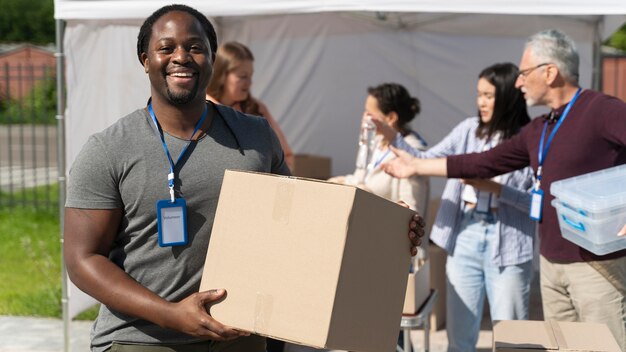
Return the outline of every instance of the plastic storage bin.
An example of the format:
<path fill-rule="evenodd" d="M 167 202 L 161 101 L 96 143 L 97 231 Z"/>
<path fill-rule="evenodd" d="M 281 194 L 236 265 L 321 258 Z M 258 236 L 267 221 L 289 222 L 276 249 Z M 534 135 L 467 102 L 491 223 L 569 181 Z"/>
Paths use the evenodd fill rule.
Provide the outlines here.
<path fill-rule="evenodd" d="M 626 223 L 626 164 L 554 182 L 551 186 L 550 192 L 557 198 L 552 201 L 552 205 L 556 208 L 562 236 L 568 240 L 598 255 L 603 255 L 626 248 L 626 237 L 618 237 L 617 233 Z"/>

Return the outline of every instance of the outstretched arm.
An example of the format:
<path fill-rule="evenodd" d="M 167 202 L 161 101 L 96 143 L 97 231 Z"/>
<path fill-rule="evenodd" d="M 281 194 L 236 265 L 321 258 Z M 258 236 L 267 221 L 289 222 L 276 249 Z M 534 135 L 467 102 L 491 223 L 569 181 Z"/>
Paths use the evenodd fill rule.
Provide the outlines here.
<path fill-rule="evenodd" d="M 209 306 L 218 302 L 224 297 L 225 291 L 221 289 L 195 293 L 179 302 L 168 302 L 134 280 L 108 258 L 109 253 L 116 235 L 122 216 L 122 209 L 113 209 L 109 210 L 65 208 L 64 258 L 70 278 L 79 288 L 114 310 L 146 320 L 150 321 L 163 327 L 183 332 L 190 335 L 219 341 L 232 339 L 247 334 L 225 326 L 212 318 L 207 311 Z"/>
<path fill-rule="evenodd" d="M 447 162 L 446 158 L 430 159 L 422 159 L 414 157 L 405 151 L 391 147 L 392 151 L 398 157 L 381 165 L 381 168 L 387 173 L 398 178 L 406 178 L 414 175 L 437 176 L 447 177 Z"/>

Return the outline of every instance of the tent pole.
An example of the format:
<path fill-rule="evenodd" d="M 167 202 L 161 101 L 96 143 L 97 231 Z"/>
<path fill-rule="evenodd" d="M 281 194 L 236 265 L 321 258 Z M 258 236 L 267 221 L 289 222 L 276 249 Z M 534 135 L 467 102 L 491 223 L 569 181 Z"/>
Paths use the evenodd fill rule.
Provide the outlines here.
<path fill-rule="evenodd" d="M 63 42 L 64 41 L 65 21 L 56 19 L 56 81 L 57 103 L 57 158 L 59 193 L 59 214 L 61 253 L 61 274 L 62 296 L 61 300 L 63 321 L 64 339 L 64 352 L 68 352 L 71 350 L 70 341 L 70 330 L 69 301 L 67 285 L 67 276 L 63 254 L 64 240 L 64 205 L 66 196 L 65 145 L 65 58 Z"/>
<path fill-rule="evenodd" d="M 597 91 L 601 91 L 602 75 L 602 45 L 601 24 L 603 16 L 599 16 L 599 19 L 595 22 L 594 26 L 593 39 L 593 46 L 592 44 L 593 51 L 592 58 L 593 56 L 592 81 L 592 89 Z"/>

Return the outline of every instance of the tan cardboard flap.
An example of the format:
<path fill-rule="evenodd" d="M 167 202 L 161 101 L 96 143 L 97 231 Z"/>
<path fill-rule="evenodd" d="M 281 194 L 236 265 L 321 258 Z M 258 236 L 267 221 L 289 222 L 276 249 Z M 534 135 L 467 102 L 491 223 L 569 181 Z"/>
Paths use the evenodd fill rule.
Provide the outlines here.
<path fill-rule="evenodd" d="M 533 321 L 501 321 L 495 323 L 493 328 L 494 350 L 498 352 L 531 351 L 602 352 L 619 352 L 620 348 L 606 325 L 602 324 L 581 322 Z"/>
<path fill-rule="evenodd" d="M 530 321 L 499 321 L 494 323 L 493 331 L 494 347 L 494 351 L 503 351 L 527 350 L 531 351 L 534 349 L 541 351 L 550 350 L 558 350 L 559 347 L 553 334 L 550 324 L 546 322 Z"/>
<path fill-rule="evenodd" d="M 620 349 L 612 334 L 606 325 L 597 323 L 561 322 L 551 321 L 552 327 L 555 335 L 559 341 L 560 351 L 576 351 L 599 352 L 619 352 Z"/>

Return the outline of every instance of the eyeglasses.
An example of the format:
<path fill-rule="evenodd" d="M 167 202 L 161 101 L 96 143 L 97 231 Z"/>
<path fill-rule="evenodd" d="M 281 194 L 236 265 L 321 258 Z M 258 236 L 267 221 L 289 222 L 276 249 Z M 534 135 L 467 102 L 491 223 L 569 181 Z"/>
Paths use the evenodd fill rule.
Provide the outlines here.
<path fill-rule="evenodd" d="M 518 76 L 519 77 L 523 77 L 525 78 L 532 72 L 536 69 L 547 65 L 550 65 L 550 63 L 543 63 L 524 70 L 519 71 Z"/>

